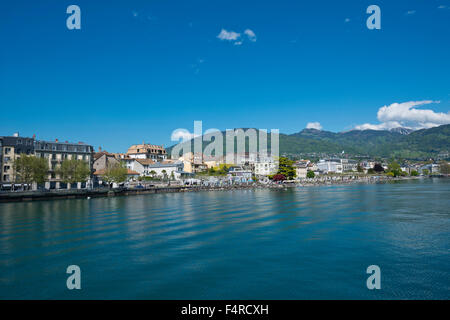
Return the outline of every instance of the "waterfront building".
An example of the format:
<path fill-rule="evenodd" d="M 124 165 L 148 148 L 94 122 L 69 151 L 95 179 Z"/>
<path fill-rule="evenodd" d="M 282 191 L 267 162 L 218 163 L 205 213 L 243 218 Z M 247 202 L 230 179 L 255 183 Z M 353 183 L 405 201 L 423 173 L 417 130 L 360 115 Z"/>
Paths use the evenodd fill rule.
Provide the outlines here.
<path fill-rule="evenodd" d="M 255 175 L 264 176 L 275 174 L 278 168 L 277 163 L 273 161 L 266 161 L 264 162 L 255 162 L 253 166 Z"/>
<path fill-rule="evenodd" d="M 11 136 L 0 136 L 0 187 L 10 188 L 13 187 L 14 180 L 15 176 L 14 171 L 14 162 L 21 154 L 25 154 L 30 155 L 34 154 L 34 138 L 20 137 L 18 132 Z"/>
<path fill-rule="evenodd" d="M 54 141 L 35 141 L 34 146 L 34 150 L 36 157 L 44 158 L 48 160 L 49 170 L 48 180 L 45 184 L 45 189 L 86 188 L 91 182 L 90 178 L 88 182 L 79 182 L 69 186 L 63 182 L 57 172 L 57 169 L 64 160 L 69 160 L 74 159 L 83 161 L 87 163 L 91 172 L 93 172 L 94 149 L 93 146 L 81 142 L 75 143 L 71 143 L 67 141 L 61 142 L 57 139 Z"/>
<path fill-rule="evenodd" d="M 94 154 L 94 158 L 93 167 L 94 171 L 101 170 L 105 170 L 110 166 L 112 166 L 120 164 L 120 161 L 112 154 L 105 151 L 101 151 Z"/>
<path fill-rule="evenodd" d="M 147 144 L 144 141 L 142 144 L 136 145 L 132 145 L 128 150 L 126 154 L 129 158 L 140 159 L 151 159 L 154 161 L 162 161 L 167 159 L 167 152 L 163 146 Z"/>
<path fill-rule="evenodd" d="M 207 170 L 208 168 L 207 164 L 204 163 L 203 158 L 203 154 L 199 153 L 196 153 L 188 152 L 178 159 L 180 161 L 183 163 L 183 170 L 188 173 L 197 173 L 202 172 Z"/>
<path fill-rule="evenodd" d="M 318 170 L 321 172 L 326 174 L 331 173 L 342 173 L 343 171 L 342 165 L 339 160 L 339 162 L 333 159 L 328 160 L 322 159 L 317 163 Z"/>
<path fill-rule="evenodd" d="M 61 180 L 56 171 L 59 165 L 66 159 L 75 159 L 82 160 L 88 163 L 89 167 L 92 173 L 93 157 L 93 147 L 80 142 L 77 143 L 59 142 L 57 138 L 54 142 L 37 140 L 35 136 L 31 138 L 27 137 L 22 137 L 17 133 L 12 136 L 0 136 L 1 146 L 0 185 L 7 188 L 13 187 L 15 178 L 14 169 L 14 161 L 23 154 L 36 156 L 48 159 L 49 172 L 45 188 L 50 189 L 69 188 L 67 187 L 78 188 L 82 188 L 86 187 L 86 182 L 80 182 L 71 186 L 65 185 Z"/>
<path fill-rule="evenodd" d="M 299 179 L 304 179 L 307 177 L 308 167 L 309 169 L 308 165 L 311 163 L 307 160 L 300 160 L 294 164 L 294 166 L 296 173 L 296 178 Z"/>
<path fill-rule="evenodd" d="M 189 175 L 187 172 L 183 171 L 184 165 L 182 161 L 166 161 L 147 165 L 145 168 L 146 175 L 149 175 L 153 171 L 156 176 L 163 178 L 173 178 L 177 180 L 181 178 Z"/>
<path fill-rule="evenodd" d="M 228 175 L 230 177 L 237 177 L 245 179 L 251 179 L 253 174 L 251 170 L 247 170 L 245 169 L 241 166 L 234 166 L 229 168 Z"/>

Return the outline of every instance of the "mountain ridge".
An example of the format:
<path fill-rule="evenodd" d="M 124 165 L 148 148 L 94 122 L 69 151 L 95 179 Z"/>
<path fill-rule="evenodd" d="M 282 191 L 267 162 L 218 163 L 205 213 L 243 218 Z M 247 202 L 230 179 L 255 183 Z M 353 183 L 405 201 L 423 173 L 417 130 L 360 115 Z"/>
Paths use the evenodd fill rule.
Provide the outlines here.
<path fill-rule="evenodd" d="M 286 134 L 280 133 L 279 138 L 280 154 L 298 154 L 315 153 L 336 154 L 344 151 L 349 154 L 369 156 L 370 157 L 390 157 L 410 159 L 414 159 L 436 157 L 441 153 L 445 153 L 450 151 L 450 125 L 440 125 L 442 126 L 426 129 L 422 129 L 409 132 L 400 130 L 354 130 L 336 133 L 328 131 L 313 129 L 304 129 L 296 133 L 290 134 Z M 270 146 L 270 134 L 268 134 L 268 146 Z M 203 142 L 203 146 L 207 145 L 211 142 Z M 174 147 L 168 147 L 168 151 Z M 202 137 L 197 137 L 193 139 L 199 139 Z M 224 140 L 224 151 L 226 150 Z"/>

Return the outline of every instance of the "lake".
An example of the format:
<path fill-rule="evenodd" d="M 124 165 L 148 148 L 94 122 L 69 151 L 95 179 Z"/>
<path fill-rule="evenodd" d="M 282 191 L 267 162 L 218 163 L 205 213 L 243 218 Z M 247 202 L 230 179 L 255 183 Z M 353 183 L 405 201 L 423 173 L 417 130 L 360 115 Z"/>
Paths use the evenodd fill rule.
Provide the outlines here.
<path fill-rule="evenodd" d="M 450 299 L 450 179 L 423 179 L 382 184 L 302 187 L 285 190 L 249 190 L 156 194 L 122 197 L 13 203 L 0 203 L 0 299 Z M 366 268 L 375 264 L 381 269 L 381 290 L 368 290 Z M 68 265 L 78 265 L 81 269 L 81 290 L 67 290 Z"/>

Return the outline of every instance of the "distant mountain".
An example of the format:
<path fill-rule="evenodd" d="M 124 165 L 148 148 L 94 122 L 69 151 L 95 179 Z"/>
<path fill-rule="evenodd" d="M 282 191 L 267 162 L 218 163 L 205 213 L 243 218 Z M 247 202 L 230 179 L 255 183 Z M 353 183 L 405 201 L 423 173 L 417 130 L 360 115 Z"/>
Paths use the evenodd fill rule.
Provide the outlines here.
<path fill-rule="evenodd" d="M 280 153 L 296 154 L 305 153 L 321 153 L 336 154 L 344 151 L 350 154 L 366 155 L 374 157 L 392 157 L 410 159 L 433 157 L 442 152 L 446 151 L 450 151 L 450 125 L 442 125 L 442 126 L 414 131 L 404 128 L 396 128 L 392 130 L 354 130 L 336 133 L 332 132 L 314 129 L 304 129 L 297 133 L 291 134 L 280 134 Z M 209 145 L 209 142 L 203 142 L 203 146 Z M 224 151 L 226 149 L 224 140 Z M 268 144 L 270 147 L 270 141 L 269 139 Z M 270 133 L 267 137 L 270 139 Z"/>
<path fill-rule="evenodd" d="M 395 132 L 405 135 L 409 134 L 414 131 L 413 129 L 401 127 L 396 127 L 398 128 L 393 128 L 388 131 L 393 132 Z"/>

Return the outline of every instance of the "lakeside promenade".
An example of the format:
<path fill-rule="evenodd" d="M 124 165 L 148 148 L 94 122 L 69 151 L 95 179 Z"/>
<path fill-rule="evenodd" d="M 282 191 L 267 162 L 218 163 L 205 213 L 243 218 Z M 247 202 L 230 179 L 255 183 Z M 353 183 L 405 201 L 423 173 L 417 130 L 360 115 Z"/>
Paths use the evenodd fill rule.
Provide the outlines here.
<path fill-rule="evenodd" d="M 108 197 L 163 193 L 189 192 L 208 191 L 219 191 L 249 189 L 269 189 L 280 190 L 297 187 L 323 186 L 332 185 L 362 184 L 383 183 L 406 180 L 425 179 L 422 177 L 402 177 L 372 176 L 366 176 L 362 177 L 356 176 L 335 176 L 331 177 L 320 177 L 298 181 L 286 181 L 283 183 L 245 183 L 222 186 L 200 185 L 162 185 L 156 186 L 135 188 L 131 187 L 113 188 L 59 190 L 50 190 L 3 192 L 0 193 L 0 203 L 9 202 L 23 202 L 45 200 L 51 200 L 66 199 Z"/>

